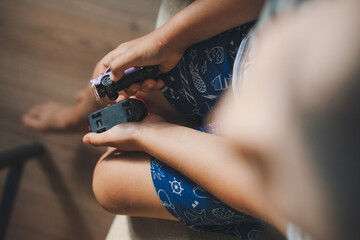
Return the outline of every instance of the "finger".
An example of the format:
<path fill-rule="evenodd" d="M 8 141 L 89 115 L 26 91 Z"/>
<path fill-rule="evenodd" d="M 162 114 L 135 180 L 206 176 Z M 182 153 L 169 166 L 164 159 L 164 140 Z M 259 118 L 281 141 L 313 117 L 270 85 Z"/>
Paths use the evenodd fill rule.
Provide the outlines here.
<path fill-rule="evenodd" d="M 116 81 L 120 79 L 122 77 L 125 70 L 131 67 L 138 66 L 142 66 L 141 62 L 141 58 L 134 54 L 128 55 L 130 54 L 123 54 L 119 56 L 118 56 L 111 61 L 110 65 L 111 71 L 110 78 L 112 81 Z"/>
<path fill-rule="evenodd" d="M 102 62 L 99 68 L 99 72 L 98 76 L 103 75 L 108 67 L 108 66 L 103 63 Z"/>
<path fill-rule="evenodd" d="M 126 92 L 122 90 L 122 91 L 119 92 L 119 94 L 127 96 L 128 99 L 129 96 L 125 93 Z"/>
<path fill-rule="evenodd" d="M 86 134 L 83 138 L 83 142 L 86 144 L 90 144 L 94 146 L 112 146 L 112 141 L 109 140 L 110 134 L 106 131 L 102 133 L 90 133 Z"/>
<path fill-rule="evenodd" d="M 132 84 L 128 87 L 130 88 L 125 89 L 124 92 L 129 96 L 135 95 L 140 89 L 140 84 L 136 83 Z"/>
<path fill-rule="evenodd" d="M 106 63 L 109 61 L 104 61 L 104 57 L 100 62 L 99 71 L 100 72 L 96 75 L 100 76 L 98 75 L 103 75 L 108 67 L 109 67 L 110 63 Z"/>
<path fill-rule="evenodd" d="M 130 95 L 129 95 L 123 90 L 124 91 L 120 91 L 119 94 L 120 95 L 126 96 L 125 97 L 126 99 L 130 97 Z"/>
<path fill-rule="evenodd" d="M 118 53 L 119 55 L 119 51 L 116 49 L 114 49 L 103 57 L 100 62 L 101 62 L 100 69 L 100 74 L 104 74 L 105 70 L 110 67 L 110 65 L 111 61 L 115 58 Z"/>
<path fill-rule="evenodd" d="M 126 96 L 124 95 L 119 95 L 117 99 L 115 100 L 116 102 L 117 103 L 126 99 Z"/>
<path fill-rule="evenodd" d="M 116 100 L 116 102 L 119 102 L 129 98 L 130 96 L 129 95 L 124 92 L 126 91 L 120 91 L 119 94 L 119 96 Z"/>
<path fill-rule="evenodd" d="M 165 84 L 163 80 L 160 79 L 156 81 L 156 88 L 159 89 L 163 88 Z"/>
<path fill-rule="evenodd" d="M 148 79 L 144 81 L 141 86 L 140 91 L 145 92 L 149 92 L 147 91 L 154 89 L 152 88 L 156 87 L 156 81 L 152 79 Z"/>

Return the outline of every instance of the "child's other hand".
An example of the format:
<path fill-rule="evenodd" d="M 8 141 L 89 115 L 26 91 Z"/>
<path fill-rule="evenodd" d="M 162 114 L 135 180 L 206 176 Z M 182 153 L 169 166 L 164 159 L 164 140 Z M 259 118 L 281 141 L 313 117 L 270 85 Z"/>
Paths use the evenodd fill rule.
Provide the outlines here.
<path fill-rule="evenodd" d="M 161 37 L 158 30 L 134 40 L 121 44 L 116 48 L 105 56 L 100 62 L 101 62 L 100 72 L 103 73 L 109 66 L 111 69 L 111 76 L 112 80 L 116 81 L 120 79 L 126 69 L 136 66 L 144 66 L 159 65 L 160 72 L 164 73 L 170 71 L 180 60 L 183 54 L 184 49 L 174 49 L 167 45 L 165 38 Z M 136 84 L 131 85 L 126 91 L 127 94 L 132 95 L 140 90 L 145 91 L 163 86 L 163 82 L 161 80 L 158 84 L 155 80 L 146 80 L 142 85 Z"/>
<path fill-rule="evenodd" d="M 119 92 L 119 96 L 120 100 L 122 100 L 127 98 L 130 96 L 135 96 L 135 95 L 140 92 L 147 93 L 153 90 L 159 90 L 164 86 L 164 82 L 163 81 L 159 79 L 157 80 L 151 79 L 147 79 L 141 83 L 141 85 L 138 83 L 131 84 L 128 88 L 121 92 Z"/>
<path fill-rule="evenodd" d="M 164 121 L 160 116 L 153 114 L 149 114 L 143 121 L 139 122 L 132 122 L 124 123 L 117 125 L 106 131 L 102 133 L 90 133 L 86 134 L 83 138 L 83 142 L 86 144 L 90 144 L 94 146 L 107 146 L 116 148 L 122 151 L 145 151 L 142 147 L 140 142 L 141 134 L 144 128 L 155 123 L 159 123 Z"/>

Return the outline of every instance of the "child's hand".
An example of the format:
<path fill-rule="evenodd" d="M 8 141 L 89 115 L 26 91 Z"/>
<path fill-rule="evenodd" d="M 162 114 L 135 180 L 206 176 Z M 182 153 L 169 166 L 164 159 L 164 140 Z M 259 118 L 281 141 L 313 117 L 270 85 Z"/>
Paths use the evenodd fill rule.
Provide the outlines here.
<path fill-rule="evenodd" d="M 86 144 L 90 144 L 94 146 L 107 146 L 116 148 L 123 151 L 144 151 L 140 143 L 141 133 L 147 126 L 157 123 L 163 122 L 163 119 L 157 115 L 153 114 L 149 114 L 143 121 L 139 122 L 132 122 L 124 123 L 117 125 L 106 131 L 102 133 L 90 133 L 86 134 L 83 138 L 83 142 Z"/>
<path fill-rule="evenodd" d="M 121 44 L 115 49 L 109 53 L 100 61 L 101 63 L 100 72 L 104 72 L 109 66 L 111 69 L 111 73 L 110 77 L 114 82 L 120 79 L 126 69 L 136 66 L 142 66 L 159 65 L 160 72 L 164 73 L 170 71 L 178 63 L 182 56 L 184 50 L 180 49 L 173 49 L 167 45 L 164 39 L 160 37 L 158 31 L 153 32 L 140 38 Z M 156 88 L 160 88 L 164 85 L 162 81 L 157 82 L 153 80 L 146 80 L 141 86 L 138 84 L 132 84 L 125 92 L 129 95 L 134 95 L 138 90 L 145 91 Z"/>

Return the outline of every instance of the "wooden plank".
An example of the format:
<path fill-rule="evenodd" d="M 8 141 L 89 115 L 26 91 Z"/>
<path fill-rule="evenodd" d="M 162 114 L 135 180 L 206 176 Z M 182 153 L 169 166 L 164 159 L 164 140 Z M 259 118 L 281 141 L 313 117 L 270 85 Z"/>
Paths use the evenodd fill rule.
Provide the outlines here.
<path fill-rule="evenodd" d="M 69 104 L 73 103 L 73 95 L 87 83 L 96 62 L 109 51 L 122 42 L 144 35 L 153 29 L 160 0 L 105 0 L 101 1 L 53 0 L 2 0 L 0 6 L 0 151 L 37 140 L 45 143 L 51 154 L 51 159 L 40 161 L 35 159 L 27 164 L 16 203 L 7 239 L 31 239 L 104 239 L 113 217 L 102 209 L 96 202 L 91 189 L 92 171 L 102 150 L 84 146 L 81 142 L 82 134 L 61 135 L 57 134 L 43 135 L 24 128 L 21 124 L 21 115 L 35 104 L 50 100 L 61 101 Z M 6 171 L 0 171 L 0 190 L 2 190 Z"/>

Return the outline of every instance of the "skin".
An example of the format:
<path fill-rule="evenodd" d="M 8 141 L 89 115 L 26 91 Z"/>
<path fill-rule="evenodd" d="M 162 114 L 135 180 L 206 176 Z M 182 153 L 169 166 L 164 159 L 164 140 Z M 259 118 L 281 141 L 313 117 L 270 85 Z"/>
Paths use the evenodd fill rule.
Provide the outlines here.
<path fill-rule="evenodd" d="M 237 154 L 224 137 L 203 133 L 193 129 L 166 122 L 157 115 L 151 114 L 141 123 L 127 123 L 118 125 L 101 134 L 91 133 L 85 135 L 83 139 L 84 143 L 96 146 L 111 146 L 122 152 L 128 152 L 129 156 L 143 152 L 147 153 L 143 159 L 145 168 L 149 173 L 150 154 L 181 172 L 229 205 L 243 212 L 256 216 L 262 216 L 267 220 L 283 225 L 280 219 L 269 219 L 272 209 L 263 209 L 265 199 L 261 198 L 258 192 L 251 189 L 258 189 L 258 179 L 252 174 L 253 164 L 244 157 L 243 161 L 238 161 Z M 110 205 L 122 209 L 126 206 L 128 215 L 144 216 L 141 208 L 126 201 L 127 188 L 132 191 L 125 182 L 119 181 L 115 188 L 110 187 L 121 178 L 114 172 L 114 179 L 109 177 L 109 182 L 104 183 L 102 178 L 98 176 L 99 169 L 112 169 L 115 162 L 109 155 L 104 156 L 109 160 L 96 167 L 93 185 L 97 186 L 98 182 L 102 182 L 101 192 L 94 186 L 94 192 L 100 203 L 108 210 Z M 139 176 L 135 169 L 126 170 L 129 175 Z M 151 176 L 141 177 L 142 181 L 148 181 L 152 184 Z M 225 190 L 223 185 L 233 185 L 232 191 Z M 123 169 L 127 169 L 125 164 L 132 161 L 124 157 Z M 116 200 L 111 197 L 115 192 L 118 197 Z M 211 179 L 215 177 L 220 180 L 215 182 Z M 173 152 L 182 152 L 179 156 Z M 198 169 L 204 169 L 200 175 Z M 192 144 L 199 141 L 203 144 Z M 119 185 L 125 185 L 124 189 Z M 115 213 L 120 213 L 116 209 Z M 131 153 L 128 151 L 137 151 Z M 158 215 L 152 216 L 158 218 Z M 123 164 L 118 162 L 115 164 Z"/>
<path fill-rule="evenodd" d="M 139 90 L 159 98 L 154 103 L 153 112 L 142 123 L 132 123 L 119 125 L 102 134 L 88 134 L 84 136 L 84 143 L 96 146 L 112 146 L 118 150 L 110 149 L 99 161 L 94 172 L 93 188 L 96 197 L 101 205 L 110 212 L 127 215 L 174 219 L 164 208 L 153 189 L 149 168 L 150 154 L 183 173 L 230 206 L 270 222 L 285 234 L 285 228 L 288 221 L 294 222 L 316 239 L 339 239 L 327 208 L 326 194 L 320 184 L 319 176 L 314 171 L 311 154 L 306 147 L 300 121 L 302 110 L 320 111 L 342 85 L 344 77 L 349 68 L 353 68 L 351 57 L 357 47 L 359 32 L 348 27 L 359 21 L 355 10 L 359 7 L 357 1 L 352 1 L 357 6 L 335 3 L 314 3 L 310 8 L 281 17 L 266 28 L 260 35 L 259 49 L 255 55 L 258 60 L 252 71 L 248 85 L 236 102 L 229 94 L 219 105 L 217 115 L 222 121 L 224 137 L 210 135 L 164 121 L 175 117 L 163 100 L 159 91 L 149 91 L 157 84 L 151 80 L 141 86 L 131 86 L 126 93 L 131 94 Z M 122 45 L 103 59 L 97 71 L 101 72 L 109 65 L 113 70 L 113 78 L 118 79 L 126 66 L 121 59 L 125 57 L 121 49 L 132 49 L 154 37 L 151 33 L 142 39 L 126 45 Z M 23 123 L 38 129 L 47 129 L 47 119 L 57 122 L 50 110 L 62 111 L 62 106 L 49 105 L 37 107 L 30 111 Z M 156 46 L 171 57 L 159 62 L 163 71 L 172 66 L 180 57 L 184 47 L 179 47 L 180 51 L 173 51 L 161 40 L 166 39 L 171 42 L 172 37 L 159 39 L 155 40 L 151 46 Z M 88 90 L 77 98 L 79 106 L 93 106 Z M 313 29 L 312 33 L 318 35 L 310 41 L 305 41 L 302 34 L 307 33 L 309 29 Z M 59 123 L 52 128 L 65 129 L 69 126 Z M 28 121 L 35 118 L 43 119 L 42 124 Z M 228 192 L 223 186 L 233 186 L 234 191 Z M 149 53 L 150 59 L 156 56 L 156 50 Z M 337 46 L 343 46 L 342 51 L 332 51 Z M 334 35 L 334 29 L 341 29 L 341 34 Z M 154 113 L 158 109 L 159 114 L 169 111 L 161 117 Z M 320 20 L 327 19 L 327 29 Z M 178 16 L 168 23 L 182 20 Z M 182 156 L 174 156 L 173 152 L 182 152 Z M 79 111 L 80 118 L 86 116 L 85 112 Z M 141 63 L 145 63 L 149 59 L 140 58 Z M 342 55 L 329 56 L 329 52 Z M 170 32 L 164 26 L 161 31 Z M 205 169 L 200 174 L 196 169 Z M 185 38 L 181 43 L 188 44 Z M 139 60 L 135 57 L 132 64 Z M 345 39 L 341 36 L 352 36 Z M 194 145 L 194 141 L 202 145 Z M 156 98 L 148 97 L 149 101 Z M 216 177 L 217 181 L 210 181 Z"/>
<path fill-rule="evenodd" d="M 181 58 L 185 49 L 191 45 L 205 39 L 209 38 L 229 29 L 253 20 L 257 17 L 261 9 L 264 0 L 257 0 L 249 2 L 244 0 L 225 0 L 220 2 L 216 0 L 197 0 L 181 11 L 161 27 L 142 37 L 122 44 L 109 53 L 99 62 L 94 71 L 93 78 L 103 73 L 108 66 L 112 68 L 112 80 L 119 80 L 124 70 L 130 67 L 137 66 L 159 65 L 161 72 L 166 72 L 172 69 Z M 94 111 L 112 102 L 106 100 L 102 102 L 96 102 L 89 84 L 85 90 L 83 90 L 75 106 L 68 106 L 58 103 L 44 104 L 36 106 L 23 116 L 22 120 L 24 125 L 30 128 L 44 132 L 59 131 L 86 131 L 85 126 L 87 115 Z M 164 84 L 161 80 L 157 81 L 149 79 L 140 84 L 133 84 L 121 94 L 118 100 L 122 100 L 131 95 L 136 95 L 145 99 L 154 111 L 169 120 L 174 119 L 178 116 L 163 97 L 159 97 L 160 89 Z M 161 99 L 160 102 L 154 100 L 152 95 L 155 95 L 156 100 Z"/>
<path fill-rule="evenodd" d="M 223 132 L 226 137 L 205 134 L 186 127 L 166 122 L 163 117 L 153 113 L 140 123 L 121 124 L 104 133 L 98 134 L 91 133 L 84 136 L 84 143 L 96 146 L 111 146 L 118 150 L 111 149 L 99 160 L 94 173 L 93 187 L 95 195 L 101 205 L 110 212 L 127 215 L 174 219 L 163 207 L 153 188 L 149 168 L 150 154 L 186 175 L 227 204 L 239 210 L 270 222 L 285 234 L 286 224 L 290 220 L 295 222 L 317 239 L 335 239 L 327 227 L 332 224 L 327 221 L 325 194 L 319 184 L 319 180 L 311 165 L 311 156 L 305 147 L 299 116 L 299 102 L 301 107 L 318 106 L 319 102 L 329 98 L 336 87 L 340 78 L 331 78 L 333 84 L 326 84 L 329 77 L 341 72 L 337 64 L 330 68 L 333 72 L 324 70 L 319 62 L 324 62 L 324 56 L 341 40 L 323 41 L 333 35 L 333 27 L 337 25 L 351 25 L 352 21 L 343 23 L 337 21 L 344 16 L 338 14 L 342 6 L 334 5 L 330 8 L 321 4 L 316 5 L 310 10 L 281 17 L 262 32 L 260 46 L 256 56 L 258 60 L 246 90 L 235 104 L 229 95 L 219 107 L 218 116 L 223 119 Z M 127 56 L 118 49 L 100 63 L 100 72 L 109 65 L 113 70 L 113 79 L 118 79 L 121 75 L 123 65 L 121 57 Z M 316 26 L 326 39 L 304 43 L 301 34 Z M 322 33 L 323 25 L 314 25 L 320 19 L 335 19 L 329 30 Z M 162 69 L 172 65 L 180 55 L 176 50 L 168 65 L 160 62 Z M 324 52 L 309 60 L 308 56 L 317 51 L 322 45 Z M 147 42 L 147 37 L 127 46 L 130 49 L 142 42 Z M 126 92 L 130 94 L 139 90 L 142 86 L 134 86 Z M 229 192 L 222 186 L 231 186 L 234 191 Z M 168 48 L 160 40 L 158 46 Z M 174 152 L 182 152 L 181 156 L 175 156 Z M 283 35 L 291 36 L 283 41 Z M 299 49 L 298 44 L 303 44 L 304 48 Z M 319 94 L 325 88 L 327 93 Z M 141 63 L 147 62 L 141 57 Z M 295 72 L 299 78 L 293 78 Z M 194 146 L 194 142 L 203 144 Z M 204 169 L 200 175 L 198 169 Z M 323 75 L 330 72 L 334 74 Z M 131 60 L 134 65 L 136 60 Z M 216 177 L 217 181 L 211 181 Z"/>
<path fill-rule="evenodd" d="M 174 157 L 173 151 L 180 151 L 187 148 L 191 145 L 193 154 L 198 151 L 192 143 L 200 141 L 209 141 L 209 144 L 219 144 L 223 147 L 228 148 L 221 139 L 207 134 L 202 134 L 190 128 L 178 125 L 179 114 L 172 112 L 169 104 L 154 100 L 154 96 L 160 91 L 148 91 L 148 107 L 153 106 L 152 102 L 157 103 L 153 110 L 148 109 L 151 114 L 141 123 L 129 123 L 117 126 L 106 132 L 106 135 L 98 134 L 92 134 L 84 136 L 84 143 L 100 146 L 114 146 L 117 150 L 107 152 L 99 162 L 94 172 L 93 187 L 95 195 L 101 205 L 106 209 L 114 213 L 130 215 L 170 219 L 175 220 L 163 207 L 154 190 L 149 170 L 150 154 L 155 156 L 172 166 L 180 162 L 180 156 Z M 122 45 L 106 56 L 100 63 L 100 72 L 104 71 L 107 67 L 111 67 L 115 80 L 119 78 L 119 74 L 129 66 L 134 65 L 147 65 L 160 64 L 161 71 L 166 71 L 174 66 L 180 58 L 185 48 L 190 45 L 248 21 L 254 20 L 260 10 L 262 1 L 251 3 L 252 7 L 245 10 L 250 14 L 235 14 L 237 18 L 226 18 L 229 22 L 225 21 L 224 13 L 237 13 L 245 6 L 245 2 L 229 1 L 220 7 L 217 1 L 198 1 L 178 14 L 160 29 L 144 37 Z M 207 164 L 201 156 L 202 150 L 193 157 L 189 157 L 189 153 L 182 157 L 185 161 L 179 167 L 201 182 L 197 171 L 187 166 L 194 158 L 200 168 Z M 221 155 L 216 158 L 216 153 L 222 153 L 214 150 L 212 160 L 213 164 L 209 165 L 212 173 L 221 165 L 219 159 L 226 157 Z M 215 186 L 206 181 L 202 184 L 213 188 L 214 195 L 219 197 L 224 194 L 221 185 Z M 138 91 L 140 86 L 133 85 L 125 92 L 130 95 Z M 229 194 L 225 198 L 230 204 L 234 199 L 234 195 Z M 252 212 L 252 205 L 244 208 L 245 203 L 240 205 L 242 210 L 249 208 L 248 212 Z M 125 65 L 121 59 L 129 59 L 130 65 Z M 212 19 L 224 19 L 221 25 Z M 138 59 L 137 54 L 141 56 L 141 62 L 137 62 L 131 58 Z M 212 29 L 207 26 L 210 20 L 214 23 Z M 123 49 L 134 54 L 123 55 Z M 194 30 L 199 29 L 199 35 L 195 38 Z M 167 56 L 168 62 L 162 63 L 163 56 Z M 184 136 L 184 141 L 179 142 L 179 136 Z M 169 146 L 169 151 L 164 151 L 165 144 Z M 204 8 L 209 10 L 206 14 L 202 13 Z M 241 172 L 241 164 L 236 168 Z M 176 51 L 172 50 L 168 46 L 175 47 Z M 158 99 L 165 99 L 161 94 Z M 157 145 L 151 144 L 160 140 Z M 180 125 L 188 125 L 181 121 Z M 162 138 L 163 134 L 170 137 Z M 175 43 L 181 43 L 178 47 Z M 203 160 L 197 162 L 197 158 Z M 165 155 L 156 156 L 160 153 Z M 192 39 L 184 44 L 186 40 Z M 115 155 L 116 151 L 121 152 Z M 183 36 L 183 40 L 178 38 Z M 107 138 L 112 138 L 113 142 Z"/>
<path fill-rule="evenodd" d="M 152 183 L 149 169 L 150 155 L 154 156 L 188 176 L 224 202 L 237 209 L 255 216 L 260 216 L 284 229 L 284 223 L 279 219 L 272 219 L 271 209 L 262 208 L 266 199 L 259 197 L 258 192 L 251 189 L 257 189 L 258 180 L 251 173 L 254 166 L 244 157 L 243 161 L 235 161 L 235 152 L 230 147 L 225 138 L 199 132 L 187 127 L 174 124 L 179 115 L 169 105 L 158 89 L 164 83 L 147 80 L 142 86 L 134 84 L 128 88 L 118 100 L 123 99 L 134 94 L 147 100 L 150 114 L 142 123 L 128 123 L 117 126 L 102 134 L 87 134 L 84 138 L 84 143 L 96 146 L 109 146 L 114 147 L 118 150 L 110 150 L 101 158 L 94 171 L 93 187 L 95 195 L 101 205 L 110 212 L 121 214 L 170 219 L 174 219 L 165 209 L 156 195 Z M 261 9 L 262 1 L 253 1 L 250 5 L 247 1 L 228 0 L 221 3 L 215 0 L 199 0 L 183 10 L 162 27 L 143 37 L 121 45 L 102 59 L 94 72 L 94 76 L 100 75 L 108 66 L 112 68 L 112 77 L 115 81 L 120 78 L 123 70 L 131 66 L 159 64 L 161 71 L 165 72 L 172 68 L 180 59 L 185 48 L 194 43 L 210 37 L 236 26 L 255 19 Z M 36 129 L 48 130 L 48 118 L 42 118 L 47 111 L 53 123 L 57 115 L 44 106 L 43 109 L 33 116 L 25 115 L 23 124 Z M 80 98 L 77 107 L 80 116 L 70 122 L 78 123 L 91 109 L 107 103 L 95 103 L 89 87 Z M 220 168 L 222 183 L 209 180 L 218 174 Z M 223 184 L 227 185 L 232 184 L 236 190 L 231 192 L 224 190 Z M 206 169 L 201 177 L 196 169 Z M 41 120 L 40 128 L 31 121 Z M 60 130 L 66 129 L 68 123 L 62 124 Z M 183 152 L 178 156 L 174 156 L 173 152 Z M 55 129 L 60 125 L 50 126 L 50 130 Z M 203 142 L 200 147 L 193 143 Z M 239 181 L 239 172 L 243 180 Z M 84 106 L 90 108 L 84 110 Z M 228 160 L 227 164 L 223 163 Z"/>
<path fill-rule="evenodd" d="M 254 55 L 257 63 L 252 66 L 247 83 L 238 93 L 236 100 L 231 92 L 218 104 L 216 116 L 221 122 L 222 133 L 230 140 L 239 153 L 244 152 L 256 159 L 257 165 L 253 173 L 261 179 L 259 184 L 262 197 L 266 199 L 264 208 L 276 209 L 272 213 L 276 219 L 280 218 L 297 224 L 314 239 L 340 239 L 344 236 L 338 233 L 338 225 L 334 223 L 331 210 L 335 206 L 329 206 L 326 182 L 321 177 L 315 164 L 316 160 L 306 143 L 305 120 L 312 113 L 321 115 L 322 111 L 337 103 L 339 95 L 347 85 L 353 71 L 358 68 L 360 33 L 356 24 L 360 21 L 356 10 L 360 4 L 355 1 L 330 2 L 312 2 L 295 11 L 277 18 L 258 33 L 258 41 Z M 303 37 L 311 29 L 313 34 L 311 38 Z M 334 29 L 341 29 L 335 36 Z M 240 153 L 237 160 L 242 161 Z M 333 51 L 341 47 L 341 51 Z"/>
<path fill-rule="evenodd" d="M 67 106 L 61 103 L 51 102 L 46 103 L 35 106 L 22 116 L 22 123 L 27 127 L 38 131 L 45 132 L 87 132 L 87 118 L 90 113 L 107 105 L 113 102 L 105 98 L 98 102 L 94 97 L 90 83 L 86 88 L 78 93 L 75 98 L 77 103 L 73 106 Z M 163 81 L 145 80 L 141 88 L 141 92 L 139 91 L 137 96 L 142 98 L 147 101 L 150 111 L 161 112 L 165 118 L 171 116 L 175 117 L 180 116 L 168 103 L 159 90 L 163 85 Z M 93 73 L 92 78 L 99 76 L 100 62 L 96 66 Z M 123 100 L 129 96 L 124 92 L 121 92 L 118 101 Z M 148 82 L 152 82 L 156 83 L 152 87 L 148 87 Z"/>
<path fill-rule="evenodd" d="M 166 23 L 162 26 L 149 34 L 145 36 L 120 45 L 101 60 L 102 66 L 100 70 L 102 73 L 110 66 L 112 73 L 111 79 L 117 81 L 126 69 L 133 66 L 159 65 L 160 72 L 167 72 L 173 68 L 180 60 L 186 48 L 196 43 L 209 38 L 227 30 L 253 20 L 258 16 L 264 1 L 260 0 L 252 1 L 251 4 L 243 0 L 226 0 L 220 2 L 216 0 L 197 0 L 179 12 Z"/>
<path fill-rule="evenodd" d="M 354 5 L 359 3 L 350 1 L 345 4 L 341 3 L 310 3 L 303 8 L 277 18 L 259 33 L 257 49 L 254 55 L 257 60 L 250 73 L 248 82 L 236 100 L 229 93 L 220 103 L 213 119 L 220 119 L 222 136 L 211 135 L 167 122 L 155 114 L 150 114 L 143 122 L 122 124 L 100 134 L 90 133 L 84 136 L 84 143 L 96 146 L 111 146 L 122 152 L 136 151 L 116 163 L 122 164 L 118 171 L 129 168 L 125 165 L 134 162 L 139 151 L 146 153 L 140 157 L 147 172 L 150 155 L 154 156 L 184 174 L 230 206 L 234 208 L 265 220 L 277 227 L 282 233 L 286 234 L 286 225 L 290 220 L 298 225 L 315 239 L 339 239 L 329 211 L 327 193 L 323 187 L 313 164 L 314 159 L 305 142 L 304 130 L 302 121 L 307 111 L 321 111 L 342 87 L 350 69 L 356 69 L 358 61 L 352 60 L 359 49 L 359 31 L 351 27 L 359 21 Z M 127 198 L 129 190 L 119 181 L 114 188 L 109 188 L 117 178 L 128 184 L 126 177 L 120 177 L 112 169 L 114 156 L 106 154 L 107 161 L 98 165 L 94 174 L 94 186 L 102 182 L 101 191 L 94 187 L 95 194 L 105 208 L 113 212 L 139 216 L 162 217 L 171 220 L 160 211 L 153 216 L 140 205 L 134 202 L 142 193 Z M 314 39 L 303 38 L 303 34 L 310 28 L 314 29 Z M 97 171 L 103 171 L 107 174 L 113 172 L 105 183 Z M 333 36 L 333 28 L 343 26 L 339 35 Z M 134 168 L 128 173 L 133 177 L 138 174 Z M 331 51 L 337 46 L 343 46 L 342 51 Z M 140 181 L 151 181 L 151 176 L 146 176 Z M 320 20 L 328 18 L 327 27 Z M 229 192 L 224 186 L 233 186 Z M 344 40 L 343 35 L 352 37 Z M 182 152 L 180 156 L 173 152 Z M 329 53 L 335 54 L 329 58 Z M 198 169 L 203 169 L 200 175 Z"/>
<path fill-rule="evenodd" d="M 113 148 L 109 148 L 107 152 L 101 157 L 96 166 L 94 173 L 93 184 L 93 188 L 97 201 L 109 212 L 122 215 L 138 216 L 165 219 L 177 221 L 163 206 L 154 189 L 151 179 L 151 173 L 149 170 L 149 158 L 147 154 L 139 152 L 121 152 Z"/>

